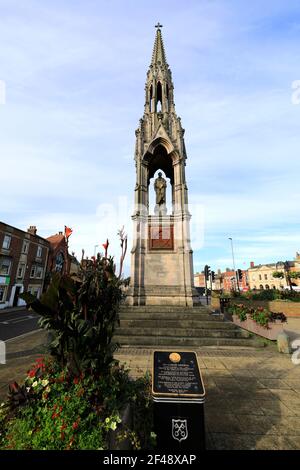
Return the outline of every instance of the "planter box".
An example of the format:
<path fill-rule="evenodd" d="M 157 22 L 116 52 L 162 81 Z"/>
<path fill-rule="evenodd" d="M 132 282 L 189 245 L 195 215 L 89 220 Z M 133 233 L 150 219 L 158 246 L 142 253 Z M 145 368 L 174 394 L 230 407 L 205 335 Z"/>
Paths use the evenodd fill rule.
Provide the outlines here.
<path fill-rule="evenodd" d="M 248 314 L 246 321 L 241 321 L 237 315 L 232 315 L 233 323 L 242 328 L 248 331 L 256 334 L 270 340 L 276 340 L 279 333 L 282 333 L 284 330 L 284 326 L 287 323 L 282 323 L 281 321 L 269 322 L 268 327 L 264 327 L 255 322 Z"/>
<path fill-rule="evenodd" d="M 266 308 L 273 312 L 283 312 L 287 317 L 294 318 L 300 318 L 300 302 L 295 302 L 283 300 L 266 301 L 256 300 L 249 300 L 242 298 L 230 298 L 230 305 L 239 304 L 243 304 L 246 306 L 255 308 L 260 307 Z"/>

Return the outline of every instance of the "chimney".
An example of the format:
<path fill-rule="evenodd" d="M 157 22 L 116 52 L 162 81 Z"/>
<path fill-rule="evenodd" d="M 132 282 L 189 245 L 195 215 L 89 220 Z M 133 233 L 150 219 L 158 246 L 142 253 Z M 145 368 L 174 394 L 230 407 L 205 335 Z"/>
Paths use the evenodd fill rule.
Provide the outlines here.
<path fill-rule="evenodd" d="M 250 268 L 254 268 L 254 263 L 252 260 L 250 263 Z"/>
<path fill-rule="evenodd" d="M 37 231 L 37 230 L 36 226 L 31 226 L 27 229 L 28 230 L 26 231 L 32 235 L 36 235 Z"/>
<path fill-rule="evenodd" d="M 63 232 L 61 231 L 60 230 L 59 235 L 63 235 Z"/>

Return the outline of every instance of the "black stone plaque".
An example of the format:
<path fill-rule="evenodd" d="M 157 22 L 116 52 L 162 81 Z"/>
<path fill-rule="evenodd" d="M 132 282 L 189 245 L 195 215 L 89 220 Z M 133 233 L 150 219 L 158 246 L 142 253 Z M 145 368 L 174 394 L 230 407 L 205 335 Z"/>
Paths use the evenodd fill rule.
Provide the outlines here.
<path fill-rule="evenodd" d="M 195 352 L 188 352 L 156 351 L 155 350 L 153 360 L 153 377 L 152 390 L 153 396 L 160 396 L 200 398 L 204 396 L 205 394 L 204 388 L 197 360 L 197 356 Z"/>

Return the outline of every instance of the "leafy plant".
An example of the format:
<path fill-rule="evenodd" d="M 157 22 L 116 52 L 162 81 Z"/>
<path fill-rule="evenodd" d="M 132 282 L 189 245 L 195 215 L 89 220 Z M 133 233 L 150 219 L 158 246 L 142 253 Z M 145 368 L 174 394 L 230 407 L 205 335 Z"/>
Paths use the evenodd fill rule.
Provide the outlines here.
<path fill-rule="evenodd" d="M 235 315 L 237 315 L 240 321 L 245 321 L 247 318 L 248 308 L 246 307 L 242 304 L 235 304 L 227 308 L 227 310 L 230 314 Z"/>
<path fill-rule="evenodd" d="M 113 354 L 117 347 L 113 340 L 114 329 L 118 321 L 118 309 L 123 296 L 121 287 L 123 282 L 115 276 L 115 265 L 112 257 L 107 258 L 99 256 L 89 261 L 82 266 L 78 277 L 80 281 L 75 281 L 71 277 L 57 273 L 53 275 L 51 284 L 40 300 L 28 293 L 22 294 L 22 298 L 26 301 L 28 307 L 41 315 L 39 323 L 41 327 L 50 330 L 53 339 L 50 345 L 50 352 L 62 366 L 67 366 L 74 375 L 78 375 L 86 369 L 107 370 L 113 362 Z"/>
<path fill-rule="evenodd" d="M 274 271 L 272 274 L 273 277 L 276 278 L 283 279 L 284 277 L 284 272 L 280 271 Z"/>
<path fill-rule="evenodd" d="M 251 313 L 250 314 L 252 319 L 258 324 L 264 327 L 268 327 L 268 323 L 270 318 L 270 312 L 266 309 L 262 307 L 259 307 L 255 309 L 251 309 Z"/>

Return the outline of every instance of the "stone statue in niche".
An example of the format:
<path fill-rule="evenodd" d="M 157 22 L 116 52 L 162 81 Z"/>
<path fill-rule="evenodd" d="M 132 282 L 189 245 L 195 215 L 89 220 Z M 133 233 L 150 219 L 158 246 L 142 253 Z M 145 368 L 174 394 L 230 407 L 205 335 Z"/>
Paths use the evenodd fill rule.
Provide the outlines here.
<path fill-rule="evenodd" d="M 167 211 L 166 206 L 166 190 L 167 184 L 166 180 L 162 177 L 162 173 L 160 171 L 154 183 L 154 187 L 156 194 L 156 199 L 155 214 L 159 214 L 166 215 Z"/>

